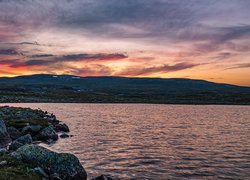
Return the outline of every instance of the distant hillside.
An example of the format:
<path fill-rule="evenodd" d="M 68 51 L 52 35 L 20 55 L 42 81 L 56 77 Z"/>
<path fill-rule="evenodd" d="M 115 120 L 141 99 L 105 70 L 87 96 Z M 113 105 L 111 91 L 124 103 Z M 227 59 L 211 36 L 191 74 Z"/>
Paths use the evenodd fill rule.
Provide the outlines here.
<path fill-rule="evenodd" d="M 66 75 L 34 75 L 30 76 L 22 76 L 14 78 L 0 78 L 0 102 L 73 102 L 118 103 L 160 103 L 183 104 L 250 104 L 250 87 L 243 87 L 225 84 L 219 84 L 201 80 L 181 79 L 142 78 L 109 77 L 81 77 Z"/>

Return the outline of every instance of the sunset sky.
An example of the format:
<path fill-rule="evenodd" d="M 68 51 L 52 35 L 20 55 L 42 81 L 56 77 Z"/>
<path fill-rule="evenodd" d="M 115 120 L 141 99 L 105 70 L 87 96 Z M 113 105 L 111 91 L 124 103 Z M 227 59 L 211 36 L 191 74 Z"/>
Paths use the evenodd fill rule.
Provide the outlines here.
<path fill-rule="evenodd" d="M 0 76 L 13 76 L 46 73 L 57 74 L 69 74 L 83 76 L 112 76 L 147 77 L 180 78 L 202 79 L 210 81 L 250 86 L 250 0 L 0 0 Z"/>

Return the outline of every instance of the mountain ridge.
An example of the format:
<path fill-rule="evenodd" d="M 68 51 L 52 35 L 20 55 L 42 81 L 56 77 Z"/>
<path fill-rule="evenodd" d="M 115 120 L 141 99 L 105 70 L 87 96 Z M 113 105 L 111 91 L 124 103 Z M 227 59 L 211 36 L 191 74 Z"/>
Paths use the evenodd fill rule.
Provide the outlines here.
<path fill-rule="evenodd" d="M 136 78 L 113 76 L 93 76 L 85 77 L 68 75 L 36 74 L 37 75 L 21 76 L 11 78 L 7 77 L 0 77 L 0 102 L 72 102 L 105 103 L 153 103 L 176 104 L 250 104 L 250 87 L 233 85 L 232 84 L 216 83 L 204 80 L 181 78 Z"/>

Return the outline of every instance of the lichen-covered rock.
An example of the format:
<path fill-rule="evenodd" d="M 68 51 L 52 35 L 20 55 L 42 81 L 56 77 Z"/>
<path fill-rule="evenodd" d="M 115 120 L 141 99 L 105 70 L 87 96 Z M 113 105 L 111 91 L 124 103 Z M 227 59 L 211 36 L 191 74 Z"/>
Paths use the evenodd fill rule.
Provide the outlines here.
<path fill-rule="evenodd" d="M 63 132 L 69 132 L 69 127 L 65 124 L 56 124 L 55 126 L 55 130 L 58 132 L 62 131 Z"/>
<path fill-rule="evenodd" d="M 14 127 L 7 127 L 7 131 L 12 140 L 14 140 L 18 138 L 22 135 L 20 131 Z"/>
<path fill-rule="evenodd" d="M 8 146 L 8 145 L 11 141 L 11 139 L 7 131 L 4 121 L 0 118 L 0 148 L 4 148 Z"/>
<path fill-rule="evenodd" d="M 29 134 L 22 136 L 17 139 L 10 144 L 9 149 L 11 150 L 15 150 L 19 148 L 24 145 L 29 144 L 33 143 L 32 142 L 32 138 L 30 134 Z"/>
<path fill-rule="evenodd" d="M 58 135 L 54 129 L 52 129 L 54 128 L 50 126 L 48 127 L 47 127 L 42 130 L 37 134 L 36 138 L 37 140 L 46 141 L 50 139 L 54 140 L 58 140 Z"/>
<path fill-rule="evenodd" d="M 35 167 L 41 167 L 46 173 L 51 174 L 59 174 L 60 178 L 68 180 L 71 179 L 87 180 L 87 174 L 86 172 L 77 158 L 77 157 L 72 154 L 64 153 L 57 153 L 49 150 L 43 147 L 35 145 L 25 145 L 18 149 L 15 153 L 15 157 L 20 157 L 22 161 L 31 164 Z"/>

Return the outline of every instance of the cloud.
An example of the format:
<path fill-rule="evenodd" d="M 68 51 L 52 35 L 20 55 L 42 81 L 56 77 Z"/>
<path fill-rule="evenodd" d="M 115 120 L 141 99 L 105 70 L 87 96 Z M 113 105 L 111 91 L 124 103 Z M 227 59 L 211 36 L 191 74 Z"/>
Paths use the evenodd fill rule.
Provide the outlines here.
<path fill-rule="evenodd" d="M 36 58 L 47 57 L 51 57 L 55 55 L 52 54 L 36 54 L 29 56 L 32 58 Z"/>
<path fill-rule="evenodd" d="M 244 63 L 240 64 L 236 64 L 235 66 L 225 69 L 225 70 L 234 69 L 239 69 L 246 68 L 250 68 L 250 63 Z"/>
<path fill-rule="evenodd" d="M 1 63 L 1 62 L 8 65 L 13 68 L 22 67 L 42 66 L 50 66 L 56 64 L 61 64 L 69 62 L 94 62 L 103 61 L 103 62 L 107 61 L 111 61 L 123 59 L 127 58 L 128 56 L 123 54 L 115 53 L 113 54 L 74 54 L 59 56 L 55 56 L 48 54 L 33 55 L 33 57 L 40 58 L 40 57 L 45 58 L 47 57 L 49 59 L 40 59 L 20 60 L 4 60 L 0 61 L 0 65 Z"/>
<path fill-rule="evenodd" d="M 0 49 L 0 55 L 15 55 L 20 54 L 14 49 Z"/>
<path fill-rule="evenodd" d="M 81 76 L 108 76 L 112 75 L 113 70 L 109 67 L 104 65 L 99 64 L 95 64 L 93 65 L 86 65 L 82 67 L 76 68 L 69 68 L 66 73 L 69 74 L 73 74 Z"/>
<path fill-rule="evenodd" d="M 65 55 L 57 58 L 56 60 L 59 61 L 82 61 L 86 60 L 84 61 L 93 60 L 103 61 L 110 60 L 115 60 L 124 59 L 128 57 L 128 56 L 124 54 L 115 53 L 113 54 L 79 54 Z"/>
<path fill-rule="evenodd" d="M 124 76 L 137 76 L 148 75 L 156 73 L 165 73 L 179 71 L 192 68 L 201 65 L 199 64 L 194 64 L 186 63 L 182 62 L 184 63 L 179 63 L 172 65 L 170 65 L 166 64 L 158 66 L 154 66 L 143 68 L 138 67 L 136 68 L 129 68 L 124 71 L 122 71 L 122 72 L 118 74 Z"/>

